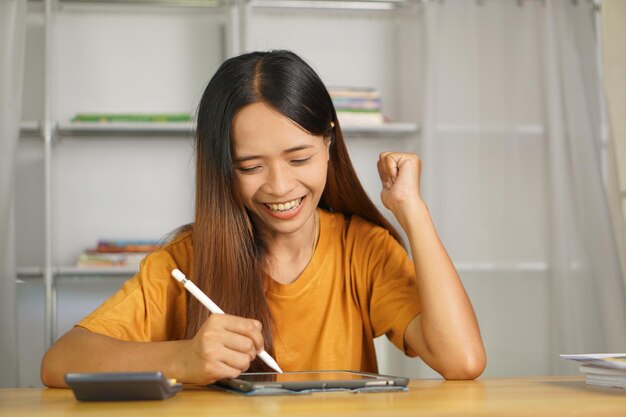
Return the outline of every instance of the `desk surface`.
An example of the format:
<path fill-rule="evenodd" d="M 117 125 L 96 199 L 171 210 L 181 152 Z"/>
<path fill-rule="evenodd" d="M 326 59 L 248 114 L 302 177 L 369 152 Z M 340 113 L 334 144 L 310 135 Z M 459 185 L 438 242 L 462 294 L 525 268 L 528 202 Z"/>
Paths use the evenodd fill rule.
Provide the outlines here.
<path fill-rule="evenodd" d="M 347 416 L 521 416 L 626 416 L 626 390 L 588 386 L 582 377 L 550 377 L 499 379 L 485 379 L 473 381 L 412 380 L 408 392 L 373 393 L 352 394 L 343 392 L 321 393 L 299 396 L 246 397 L 235 394 L 214 391 L 199 387 L 191 387 L 164 401 L 125 402 L 79 402 L 75 400 L 71 391 L 66 389 L 0 389 L 0 417 L 15 417 L 41 415 L 50 416 L 109 416 L 113 415 L 158 416 L 310 416 L 330 415 Z"/>

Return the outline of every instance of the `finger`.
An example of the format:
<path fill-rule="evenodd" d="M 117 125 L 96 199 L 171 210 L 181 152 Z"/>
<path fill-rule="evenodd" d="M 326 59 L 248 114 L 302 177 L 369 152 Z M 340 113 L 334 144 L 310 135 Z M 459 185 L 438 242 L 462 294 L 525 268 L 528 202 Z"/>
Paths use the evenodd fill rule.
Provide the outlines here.
<path fill-rule="evenodd" d="M 390 188 L 395 180 L 395 170 L 390 170 L 389 165 L 389 159 L 392 154 L 391 152 L 384 152 L 380 154 L 377 166 L 381 180 L 385 188 Z"/>
<path fill-rule="evenodd" d="M 236 369 L 241 372 L 249 368 L 251 360 L 247 354 L 231 350 L 228 350 L 224 356 L 221 360 L 226 366 Z"/>
<path fill-rule="evenodd" d="M 398 160 L 401 160 L 402 156 L 398 154 L 388 153 L 383 160 L 383 167 L 388 176 L 393 183 L 397 177 L 398 171 Z"/>
<path fill-rule="evenodd" d="M 254 343 L 256 350 L 259 351 L 263 349 L 264 342 L 263 337 L 261 332 L 262 326 L 259 321 L 230 315 L 223 315 L 222 323 L 221 323 L 224 329 L 250 338 Z"/>
<path fill-rule="evenodd" d="M 380 158 L 377 162 L 377 168 L 383 187 L 388 188 L 391 184 L 391 183 L 388 177 L 383 168 L 382 160 Z"/>
<path fill-rule="evenodd" d="M 247 370 L 248 368 L 243 369 L 236 367 L 231 366 L 224 362 L 216 363 L 212 373 L 218 377 L 215 379 L 234 378 L 239 376 L 243 370 Z"/>
<path fill-rule="evenodd" d="M 402 175 L 401 172 L 405 172 L 405 175 L 415 175 L 419 179 L 421 172 L 421 161 L 418 155 L 414 154 L 401 154 L 396 158 L 398 173 L 398 175 Z"/>
<path fill-rule="evenodd" d="M 247 354 L 252 361 L 256 356 L 258 351 L 253 340 L 248 337 L 235 333 L 228 333 L 224 341 L 224 346 L 228 349 Z"/>

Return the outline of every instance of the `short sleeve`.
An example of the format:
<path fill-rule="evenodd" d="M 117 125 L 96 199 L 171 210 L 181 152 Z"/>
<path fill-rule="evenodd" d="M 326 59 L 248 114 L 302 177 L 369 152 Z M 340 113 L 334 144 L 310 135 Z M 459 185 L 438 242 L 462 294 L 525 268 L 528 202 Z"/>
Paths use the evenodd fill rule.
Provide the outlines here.
<path fill-rule="evenodd" d="M 393 238 L 386 229 L 371 225 L 369 230 L 365 230 L 358 238 L 363 249 L 361 261 L 362 273 L 366 273 L 369 305 L 369 317 L 374 337 L 386 334 L 392 343 L 410 357 L 418 355 L 404 346 L 404 333 L 409 323 L 420 313 L 421 309 L 419 294 L 416 282 L 415 268 L 407 253 L 400 243 Z"/>
<path fill-rule="evenodd" d="M 174 268 L 178 267 L 169 253 L 164 250 L 159 250 L 147 256 L 141 263 L 139 272 L 135 276 L 124 283 L 120 290 L 108 299 L 99 307 L 78 323 L 77 325 L 93 332 L 128 341 L 161 341 L 182 339 L 185 333 L 185 305 L 186 301 L 184 291 L 179 284 L 170 277 L 170 271 Z"/>

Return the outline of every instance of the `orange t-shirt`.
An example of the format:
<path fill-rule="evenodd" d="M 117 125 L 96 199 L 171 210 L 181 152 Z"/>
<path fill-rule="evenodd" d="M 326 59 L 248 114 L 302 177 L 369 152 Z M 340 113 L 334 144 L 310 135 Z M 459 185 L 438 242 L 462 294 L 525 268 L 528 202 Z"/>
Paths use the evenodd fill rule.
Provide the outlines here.
<path fill-rule="evenodd" d="M 341 369 L 377 372 L 377 367 L 373 339 L 384 334 L 400 349 L 412 356 L 416 354 L 405 349 L 403 337 L 407 325 L 420 311 L 419 295 L 416 287 L 414 266 L 403 248 L 387 231 L 356 216 L 348 218 L 339 213 L 332 213 L 319 209 L 320 231 L 318 244 L 310 262 L 295 282 L 285 285 L 272 281 L 267 295 L 274 322 L 274 334 L 275 358 L 283 370 L 308 370 Z M 151 254 L 143 261 L 139 272 L 124 284 L 120 290 L 77 325 L 94 332 L 129 341 L 157 341 L 176 340 L 184 338 L 186 323 L 186 290 L 169 275 L 172 268 L 179 268 L 193 280 L 192 265 L 193 251 L 191 233 L 185 233 L 161 249 Z"/>

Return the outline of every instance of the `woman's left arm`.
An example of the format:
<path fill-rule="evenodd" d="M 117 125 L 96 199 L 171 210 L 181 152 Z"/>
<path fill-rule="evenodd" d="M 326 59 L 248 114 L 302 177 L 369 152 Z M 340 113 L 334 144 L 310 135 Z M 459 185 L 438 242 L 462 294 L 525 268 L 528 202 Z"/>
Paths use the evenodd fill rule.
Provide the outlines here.
<path fill-rule="evenodd" d="M 378 169 L 384 187 L 381 195 L 383 203 L 394 215 L 404 230 L 408 237 L 416 273 L 422 311 L 408 325 L 404 335 L 404 343 L 418 354 L 428 365 L 447 379 L 474 379 L 482 373 L 486 365 L 486 356 L 474 310 L 453 264 L 438 236 L 426 205 L 420 196 L 419 183 L 421 171 L 421 161 L 416 154 L 384 152 L 379 156 Z"/>

